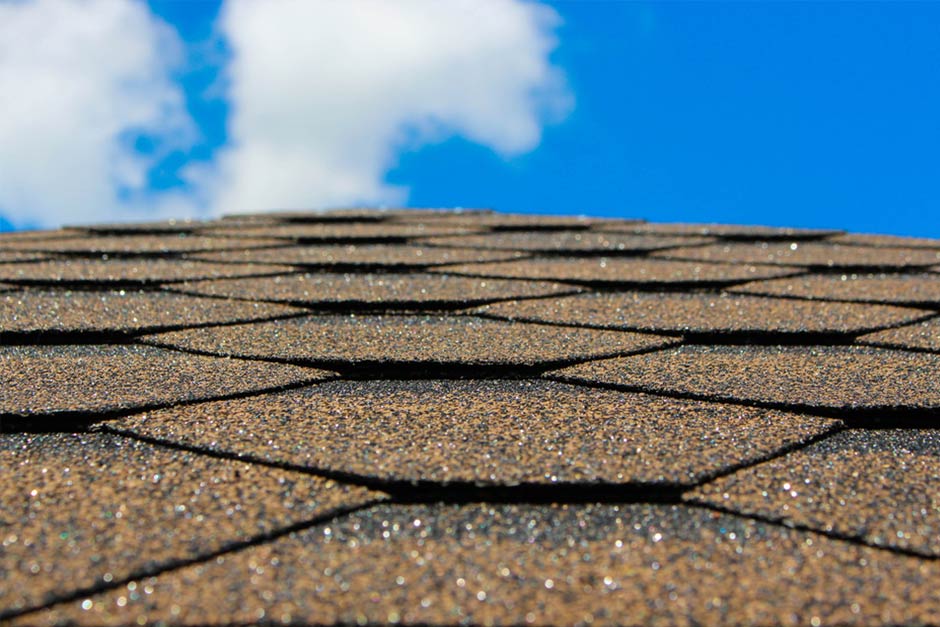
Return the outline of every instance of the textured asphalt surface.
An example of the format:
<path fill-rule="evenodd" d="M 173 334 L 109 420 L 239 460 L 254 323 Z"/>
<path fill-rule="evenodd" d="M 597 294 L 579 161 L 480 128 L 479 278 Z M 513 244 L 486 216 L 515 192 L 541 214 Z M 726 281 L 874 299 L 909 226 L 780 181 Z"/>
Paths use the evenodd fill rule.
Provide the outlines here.
<path fill-rule="evenodd" d="M 940 625 L 940 270 L 940 240 L 741 225 L 683 224 L 468 211 L 351 209 L 326 213 L 291 212 L 131 225 L 75 226 L 52 232 L 0 234 L 0 561 L 0 625 L 370 625 Z"/>

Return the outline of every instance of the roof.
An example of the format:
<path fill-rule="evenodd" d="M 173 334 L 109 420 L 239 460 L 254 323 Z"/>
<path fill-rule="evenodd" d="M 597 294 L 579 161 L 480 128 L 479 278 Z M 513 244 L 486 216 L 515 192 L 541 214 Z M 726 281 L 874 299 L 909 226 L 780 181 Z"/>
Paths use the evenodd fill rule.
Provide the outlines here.
<path fill-rule="evenodd" d="M 217 221 L 76 227 L 0 237 L 0 477 L 0 621 L 10 625 L 465 624 L 938 624 L 940 567 L 940 241 L 752 226 L 659 224 L 633 220 L 499 214 L 485 211 L 353 210 L 226 217 Z"/>

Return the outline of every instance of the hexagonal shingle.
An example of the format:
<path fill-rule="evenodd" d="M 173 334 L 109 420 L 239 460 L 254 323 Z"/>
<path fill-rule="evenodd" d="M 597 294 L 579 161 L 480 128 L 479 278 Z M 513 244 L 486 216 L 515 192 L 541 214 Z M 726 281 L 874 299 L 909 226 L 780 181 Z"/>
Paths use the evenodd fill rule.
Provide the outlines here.
<path fill-rule="evenodd" d="M 703 244 L 716 241 L 711 238 L 689 237 L 672 237 L 593 231 L 561 231 L 559 232 L 516 232 L 425 238 L 420 243 L 438 246 L 475 248 L 499 250 L 520 250 L 542 253 L 637 253 L 687 245 Z"/>
<path fill-rule="evenodd" d="M 545 325 L 519 324 L 468 317 L 414 316 L 351 316 L 315 316 L 277 321 L 195 329 L 145 336 L 141 340 L 152 344 L 217 355 L 286 360 L 336 368 L 352 366 L 383 367 L 399 367 L 409 364 L 432 368 L 449 367 L 521 366 L 528 367 L 627 353 L 670 344 L 675 340 L 654 335 L 584 329 L 563 329 Z"/>
<path fill-rule="evenodd" d="M 52 291 L 24 290 L 0 297 L 0 335 L 7 333 L 51 333 L 109 332 L 126 334 L 146 330 L 157 330 L 199 325 L 275 318 L 305 312 L 298 308 L 266 303 L 253 303 L 207 298 L 162 292 L 125 290 L 115 291 Z"/>
<path fill-rule="evenodd" d="M 930 266 L 940 261 L 940 251 L 919 248 L 878 247 L 832 244 L 824 242 L 793 243 L 781 242 L 756 242 L 752 243 L 731 243 L 673 249 L 652 254 L 653 256 L 666 259 L 731 263 L 776 264 L 828 268 L 902 268 Z"/>
<path fill-rule="evenodd" d="M 299 473 L 178 451 L 104 434 L 64 434 L 30 435 L 7 434 L 0 436 L 0 474 L 14 480 L 4 481 L 0 494 L 3 503 L 0 560 L 0 615 L 33 607 L 89 589 L 196 559 L 312 519 L 385 498 L 380 493 Z"/>
<path fill-rule="evenodd" d="M 57 416 L 88 415 L 221 397 L 323 380 L 333 375 L 329 372 L 295 366 L 200 356 L 146 346 L 124 345 L 0 346 L 0 388 L 5 392 L 0 399 L 0 417 L 5 416 L 8 423 L 19 417 L 24 424 L 35 424 L 38 419 L 45 425 Z"/>
<path fill-rule="evenodd" d="M 745 265 L 717 264 L 707 264 L 684 261 L 670 261 L 657 259 L 619 258 L 596 258 L 583 258 L 524 259 L 494 263 L 459 264 L 431 270 L 435 272 L 473 276 L 564 281 L 581 284 L 618 285 L 727 285 L 756 279 L 786 276 L 798 271 L 794 268 Z"/>
<path fill-rule="evenodd" d="M 844 410 L 846 418 L 851 417 L 850 410 L 881 410 L 885 409 L 926 410 L 940 407 L 940 355 L 854 346 L 759 346 L 685 346 L 639 355 L 590 362 L 547 373 L 549 377 L 575 382 L 610 384 L 643 391 L 689 395 L 700 398 L 746 401 L 801 408 L 827 408 Z"/>
<path fill-rule="evenodd" d="M 543 381 L 430 381 L 333 382 L 275 394 L 154 411 L 109 423 L 108 428 L 156 440 L 297 467 L 351 474 L 377 481 L 399 483 L 462 483 L 479 485 L 560 484 L 687 485 L 743 463 L 757 460 L 826 432 L 835 421 L 776 411 L 599 390 Z"/>
<path fill-rule="evenodd" d="M 503 319 L 543 322 L 599 328 L 614 328 L 666 332 L 709 334 L 740 334 L 777 333 L 783 334 L 828 333 L 852 334 L 923 319 L 931 313 L 916 309 L 884 306 L 803 301 L 794 299 L 768 298 L 720 293 L 609 292 L 583 294 L 530 301 L 507 301 L 480 307 L 479 313 Z"/>
<path fill-rule="evenodd" d="M 936 507 L 935 485 L 940 473 L 940 429 L 910 430 L 889 429 L 874 431 L 850 430 L 761 464 L 745 468 L 701 487 L 687 496 L 691 501 L 707 503 L 727 509 L 858 539 L 874 545 L 911 551 L 940 558 L 940 509 Z"/>
<path fill-rule="evenodd" d="M 420 273 L 343 274 L 333 273 L 307 273 L 272 277 L 207 281 L 178 284 L 171 289 L 186 293 L 308 305 L 335 306 L 339 305 L 399 309 L 423 309 L 465 307 L 508 298 L 522 298 L 575 292 L 577 288 L 559 283 L 476 278 Z"/>
<path fill-rule="evenodd" d="M 241 251 L 228 251 L 213 253 L 198 253 L 188 256 L 193 259 L 222 263 L 285 264 L 309 268 L 323 268 L 360 270 L 365 269 L 412 269 L 458 263 L 469 263 L 508 260 L 521 257 L 521 252 L 442 248 L 403 245 L 311 245 Z"/>
<path fill-rule="evenodd" d="M 731 292 L 821 300 L 908 305 L 940 306 L 940 276 L 929 273 L 915 274 L 855 274 L 811 275 L 758 281 L 730 288 Z"/>
<path fill-rule="evenodd" d="M 139 258 L 141 259 L 58 259 L 20 263 L 0 264 L 0 281 L 17 284 L 58 286 L 62 285 L 101 286 L 105 287 L 117 285 L 149 286 L 155 284 L 225 277 L 273 275 L 291 271 L 290 266 L 224 263 L 184 260 Z"/>
<path fill-rule="evenodd" d="M 919 349 L 940 352 L 940 318 L 935 317 L 928 320 L 899 327 L 876 332 L 859 337 L 858 342 L 863 344 L 905 349 Z"/>
<path fill-rule="evenodd" d="M 940 616 L 935 584 L 940 575 L 939 564 L 835 540 L 823 536 L 690 507 L 636 504 L 571 506 L 474 504 L 470 505 L 376 506 L 259 546 L 134 582 L 133 591 L 126 586 L 22 618 L 25 625 L 73 624 L 102 626 L 163 623 L 176 625 L 251 624 L 259 620 L 300 624 L 517 624 L 668 625 L 935 624 Z"/>

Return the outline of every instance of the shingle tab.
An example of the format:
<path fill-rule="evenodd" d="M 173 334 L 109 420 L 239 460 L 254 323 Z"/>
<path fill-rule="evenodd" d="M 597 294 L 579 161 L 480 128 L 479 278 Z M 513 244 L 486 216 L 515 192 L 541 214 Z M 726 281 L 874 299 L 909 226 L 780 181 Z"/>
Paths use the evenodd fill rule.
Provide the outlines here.
<path fill-rule="evenodd" d="M 225 277 L 263 276 L 283 273 L 291 270 L 290 266 L 240 263 L 215 263 L 199 261 L 156 259 L 58 259 L 49 261 L 0 264 L 0 280 L 11 283 L 31 285 L 80 285 L 106 288 L 114 284 L 143 286 L 156 284 Z"/>
<path fill-rule="evenodd" d="M 190 326 L 267 319 L 303 313 L 303 309 L 267 303 L 250 303 L 159 292 L 126 290 L 114 291 L 56 291 L 25 290 L 0 297 L 0 338 L 5 333 L 79 333 L 98 332 L 131 333 L 146 330 L 152 331 Z"/>
<path fill-rule="evenodd" d="M 818 242 L 799 243 L 775 242 L 757 242 L 753 243 L 730 243 L 688 248 L 680 248 L 654 253 L 654 256 L 666 259 L 732 263 L 777 264 L 803 266 L 817 268 L 911 268 L 930 266 L 940 261 L 940 249 L 934 250 L 921 248 L 879 247 L 834 244 Z"/>
<path fill-rule="evenodd" d="M 466 366 L 536 366 L 633 352 L 671 344 L 673 340 L 655 335 L 585 329 L 561 329 L 546 325 L 520 324 L 466 317 L 424 316 L 347 316 L 313 316 L 268 322 L 194 329 L 144 336 L 142 340 L 149 343 L 218 355 L 287 360 L 335 367 L 339 366 L 408 364 Z"/>
<path fill-rule="evenodd" d="M 565 381 L 610 384 L 632 389 L 716 399 L 763 402 L 801 408 L 868 409 L 940 409 L 940 355 L 854 346 L 683 346 L 651 353 L 585 363 L 547 374 Z"/>
<path fill-rule="evenodd" d="M 437 272 L 475 276 L 565 281 L 586 284 L 609 285 L 666 285 L 675 284 L 728 285 L 763 278 L 771 278 L 790 275 L 798 271 L 794 268 L 745 265 L 695 263 L 687 261 L 674 261 L 655 259 L 614 258 L 597 257 L 591 258 L 525 259 L 498 263 L 459 264 L 433 270 Z"/>
<path fill-rule="evenodd" d="M 477 504 L 473 505 L 377 506 L 269 543 L 134 583 L 134 591 L 123 587 L 28 617 L 29 624 L 49 625 L 64 621 L 77 625 L 176 624 L 180 625 L 247 624 L 264 621 L 300 624 L 518 624 L 667 625 L 934 624 L 940 621 L 940 604 L 934 592 L 940 572 L 938 564 L 787 528 L 698 509 L 673 506 L 639 505 L 550 506 Z"/>
<path fill-rule="evenodd" d="M 521 250 L 539 253 L 635 253 L 659 250 L 675 247 L 710 243 L 716 241 L 712 238 L 688 237 L 668 237 L 593 231 L 560 231 L 558 232 L 521 232 L 495 233 L 480 235 L 462 235 L 442 237 L 431 237 L 420 240 L 421 243 L 438 246 L 476 248 L 498 250 Z"/>
<path fill-rule="evenodd" d="M 618 292 L 582 294 L 534 301 L 518 300 L 487 305 L 476 310 L 482 314 L 503 319 L 544 322 L 600 328 L 612 328 L 664 332 L 736 334 L 779 333 L 784 334 L 817 333 L 838 333 L 851 334 L 919 320 L 931 314 L 920 309 L 840 303 L 827 303 L 741 295 L 704 293 Z"/>
<path fill-rule="evenodd" d="M 850 430 L 781 457 L 742 470 L 703 486 L 689 495 L 690 500 L 712 504 L 726 509 L 863 540 L 874 545 L 902 549 L 940 558 L 940 511 L 935 504 L 936 482 L 940 474 L 940 429 L 912 431 L 894 429 L 878 431 Z"/>
<path fill-rule="evenodd" d="M 146 346 L 122 345 L 40 345 L 36 346 L 0 346 L 0 388 L 4 392 L 0 400 L 0 418 L 19 416 L 29 419 L 28 424 L 43 427 L 58 414 L 102 413 L 220 397 L 322 380 L 332 376 L 330 372 L 281 364 L 261 363 L 193 355 Z"/>
<path fill-rule="evenodd" d="M 858 337 L 859 343 L 872 345 L 898 348 L 921 349 L 940 352 L 940 319 L 936 317 L 929 320 L 873 333 Z"/>
<path fill-rule="evenodd" d="M 147 234 L 143 235 L 128 235 L 117 237 L 100 236 L 72 237 L 59 239 L 29 240 L 4 245 L 4 249 L 44 253 L 55 253 L 92 256 L 109 255 L 130 255 L 137 256 L 221 250 L 235 250 L 276 246 L 285 244 L 282 240 L 271 238 L 236 238 L 173 234 L 168 235 Z"/>
<path fill-rule="evenodd" d="M 414 269 L 449 264 L 507 260 L 522 257 L 523 253 L 515 252 L 441 248 L 402 245 L 323 245 L 319 246 L 295 246 L 273 249 L 192 254 L 189 258 L 221 263 L 288 264 L 304 267 L 327 268 L 350 268 L 354 269 L 375 268 Z"/>
<path fill-rule="evenodd" d="M 39 607 L 45 603 L 167 567 L 208 557 L 216 552 L 327 514 L 385 499 L 381 493 L 299 473 L 168 449 L 104 434 L 77 434 L 19 435 L 0 435 L 0 475 L 7 478 L 0 489 L 3 506 L 0 559 L 0 617 L 9 612 Z"/>
<path fill-rule="evenodd" d="M 928 273 L 912 274 L 853 274 L 813 275 L 757 281 L 728 289 L 733 292 L 836 301 L 940 306 L 940 276 Z"/>
<path fill-rule="evenodd" d="M 773 241 L 774 240 L 798 240 L 817 239 L 838 234 L 842 231 L 823 229 L 808 229 L 751 225 L 671 223 L 646 222 L 641 224 L 629 225 L 622 225 L 606 224 L 601 227 L 605 230 L 640 234 L 663 235 L 677 235 L 719 237 L 728 239 Z"/>
<path fill-rule="evenodd" d="M 425 237 L 473 233 L 477 229 L 443 226 L 425 226 L 421 224 L 389 223 L 364 223 L 353 223 L 294 224 L 232 227 L 223 226 L 204 229 L 203 233 L 221 236 L 248 238 L 278 238 L 296 241 L 312 242 L 323 241 L 327 242 L 346 241 L 352 242 L 360 240 L 369 241 L 394 241 Z"/>
<path fill-rule="evenodd" d="M 683 401 L 539 381 L 399 381 L 333 382 L 275 394 L 156 411 L 110 423 L 110 428 L 151 439 L 315 470 L 346 473 L 380 482 L 463 483 L 509 486 L 521 484 L 691 484 L 720 471 L 762 458 L 827 432 L 836 422 L 782 412 L 694 401 Z"/>
<path fill-rule="evenodd" d="M 404 309 L 444 307 L 466 307 L 509 298 L 524 298 L 577 292 L 572 286 L 557 283 L 478 278 L 418 273 L 346 274 L 332 273 L 306 273 L 271 277 L 205 281 L 179 284 L 171 288 L 184 293 L 310 305 L 351 306 L 358 305 Z"/>

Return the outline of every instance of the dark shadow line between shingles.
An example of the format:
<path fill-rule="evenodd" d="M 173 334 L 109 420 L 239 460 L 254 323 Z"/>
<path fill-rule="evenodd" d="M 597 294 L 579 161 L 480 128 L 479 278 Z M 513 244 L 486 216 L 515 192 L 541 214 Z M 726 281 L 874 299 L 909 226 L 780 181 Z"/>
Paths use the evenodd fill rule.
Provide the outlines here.
<path fill-rule="evenodd" d="M 544 373 L 542 379 L 594 389 L 600 389 L 645 394 L 672 399 L 702 401 L 711 403 L 780 411 L 840 420 L 849 428 L 879 430 L 888 428 L 907 429 L 935 429 L 940 422 L 940 407 L 882 406 L 860 407 L 833 407 L 800 403 L 789 403 L 748 399 L 670 390 L 663 390 L 642 386 L 604 382 L 548 373 Z"/>
<path fill-rule="evenodd" d="M 241 324 L 259 323 L 290 319 L 307 316 L 308 312 L 296 312 L 254 319 L 240 319 L 192 324 L 160 325 L 143 327 L 127 330 L 110 329 L 98 330 L 62 330 L 58 329 L 25 331 L 0 331 L 0 345 L 34 346 L 41 345 L 114 345 L 135 343 L 138 336 L 196 329 L 233 326 Z"/>
<path fill-rule="evenodd" d="M 784 457 L 794 452 L 800 451 L 820 442 L 827 440 L 849 429 L 849 426 L 841 421 L 837 421 L 822 432 L 801 440 L 777 448 L 762 455 L 710 472 L 706 472 L 693 484 L 687 487 L 686 491 L 690 491 L 704 486 L 715 481 L 747 469 L 767 463 Z"/>
<path fill-rule="evenodd" d="M 864 341 L 857 341 L 857 345 L 876 348 L 898 350 L 907 352 L 933 354 L 940 354 L 940 348 L 935 349 L 931 348 L 920 347 L 896 343 Z"/>
<path fill-rule="evenodd" d="M 153 278 L 129 279 L 108 279 L 104 278 L 94 279 L 34 279 L 17 277 L 9 278 L 0 278 L 0 282 L 22 288 L 39 288 L 51 290 L 92 291 L 112 291 L 121 289 L 139 291 L 161 291 L 164 285 L 202 280 L 211 280 L 223 277 L 202 276 L 200 277 L 151 279 Z M 262 271 L 237 276 L 232 278 L 261 278 L 296 274 L 297 270 Z M 186 259 L 183 261 L 196 261 L 207 264 L 217 263 L 203 260 Z M 260 266 L 268 265 L 284 267 L 292 264 L 253 264 Z M 242 265 L 246 265 L 246 262 L 234 262 Z"/>
<path fill-rule="evenodd" d="M 339 372 L 340 378 L 348 380 L 376 380 L 476 379 L 480 380 L 503 379 L 541 379 L 546 372 L 600 360 L 640 355 L 676 347 L 681 344 L 681 338 L 658 336 L 665 340 L 662 344 L 638 349 L 527 363 L 477 363 L 437 361 L 383 361 L 361 360 L 288 358 L 252 355 L 236 355 L 209 351 L 161 342 L 151 339 L 135 338 L 141 344 L 196 355 L 291 365 Z"/>
<path fill-rule="evenodd" d="M 754 329 L 726 331 L 721 330 L 709 331 L 702 331 L 683 329 L 654 329 L 623 326 L 543 320 L 529 317 L 515 317 L 482 311 L 468 311 L 461 314 L 501 321 L 539 324 L 564 328 L 576 328 L 617 331 L 668 337 L 683 337 L 688 345 L 716 345 L 739 346 L 753 345 L 770 346 L 777 345 L 800 346 L 844 346 L 854 344 L 859 336 L 866 334 L 903 326 L 907 324 L 887 325 L 846 332 L 840 331 L 773 331 Z M 914 322 L 918 323 L 930 319 L 929 315 Z"/>
<path fill-rule="evenodd" d="M 746 519 L 761 523 L 798 531 L 813 533 L 833 540 L 845 542 L 853 545 L 905 556 L 932 561 L 940 560 L 940 556 L 911 549 L 900 547 L 881 545 L 869 542 L 855 535 L 821 529 L 788 520 L 783 517 L 766 516 L 759 514 L 739 511 L 709 502 L 697 499 L 685 499 L 682 504 L 684 506 L 703 509 L 714 512 Z"/>
<path fill-rule="evenodd" d="M 696 486 L 665 482 L 556 482 L 552 483 L 522 482 L 512 484 L 484 483 L 462 480 L 447 481 L 428 479 L 416 480 L 368 475 L 316 465 L 307 465 L 263 458 L 250 453 L 240 453 L 167 440 L 157 436 L 151 436 L 103 423 L 94 430 L 164 448 L 201 455 L 217 459 L 249 463 L 281 470 L 311 475 L 345 484 L 382 492 L 391 496 L 390 503 L 401 505 L 428 504 L 438 503 L 459 505 L 478 503 L 524 504 L 650 503 L 678 504 L 687 490 Z"/>
<path fill-rule="evenodd" d="M 268 243 L 244 246 L 234 245 L 230 247 L 140 251 L 112 250 L 32 250 L 23 252 L 51 255 L 53 259 L 65 261 L 74 260 L 179 260 L 186 254 L 233 253 L 266 249 L 278 249 L 291 246 L 291 243 Z M 217 239 L 231 239 L 233 244 L 237 244 L 239 238 L 219 236 L 205 236 Z M 100 236 L 118 240 L 120 236 Z"/>
<path fill-rule="evenodd" d="M 928 272 L 930 268 L 937 264 L 933 262 L 920 264 L 890 265 L 864 264 L 846 264 L 832 265 L 807 263 L 760 261 L 734 259 L 730 260 L 714 259 L 698 259 L 686 257 L 664 256 L 652 256 L 651 259 L 688 262 L 712 265 L 736 265 L 740 266 L 779 267 L 799 268 L 803 272 L 825 275 L 837 275 L 849 273 L 858 274 L 899 274 L 922 273 Z M 773 278 L 790 278 L 790 276 L 781 276 Z M 757 280 L 752 278 L 750 282 Z"/>
<path fill-rule="evenodd" d="M 561 249 L 541 248 L 535 249 L 503 248 L 481 245 L 461 245 L 457 243 L 446 243 L 414 242 L 424 247 L 481 251 L 497 253 L 512 253 L 516 252 L 529 254 L 533 258 L 550 260 L 558 258 L 647 258 L 650 253 L 668 250 L 675 248 L 691 248 L 715 244 L 715 242 L 710 242 L 690 244 L 677 244 L 658 246 L 654 248 L 630 249 Z"/>
<path fill-rule="evenodd" d="M 306 520 L 256 535 L 244 540 L 233 541 L 218 549 L 192 557 L 171 559 L 153 566 L 142 568 L 126 576 L 111 581 L 81 588 L 48 599 L 40 605 L 14 610 L 0 608 L 0 622 L 49 609 L 56 605 L 76 601 L 81 598 L 110 591 L 136 580 L 158 576 L 171 571 L 206 562 L 225 555 L 277 540 L 288 535 L 373 507 L 388 500 L 376 498 L 368 502 L 352 506 L 342 506 Z"/>
<path fill-rule="evenodd" d="M 521 300 L 536 300 L 580 294 L 585 292 L 573 287 L 569 290 L 554 293 L 529 296 L 511 296 L 473 299 L 469 300 L 448 299 L 434 300 L 397 300 L 375 301 L 358 300 L 326 301 L 295 300 L 285 299 L 278 300 L 218 294 L 208 294 L 182 289 L 174 289 L 170 287 L 166 291 L 171 293 L 225 300 L 233 300 L 241 302 L 264 303 L 275 304 L 303 308 L 310 314 L 353 314 L 388 315 L 402 313 L 426 314 L 459 312 L 464 310 L 503 302 Z"/>
<path fill-rule="evenodd" d="M 933 313 L 940 313 L 940 301 L 924 301 L 898 302 L 875 300 L 842 299 L 834 298 L 823 298 L 790 294 L 781 294 L 732 290 L 727 293 L 737 295 L 756 296 L 760 297 L 827 303 L 839 303 L 863 305 L 880 305 L 923 310 Z M 746 284 L 757 284 L 778 278 L 789 279 L 801 276 L 809 276 L 810 272 L 794 276 L 778 277 L 771 279 L 763 279 L 749 280 Z"/>
<path fill-rule="evenodd" d="M 489 279 L 499 279 L 538 282 L 551 282 L 564 284 L 599 292 L 609 292 L 632 291 L 653 293 L 666 292 L 686 292 L 690 290 L 704 291 L 730 288 L 760 280 L 791 278 L 803 276 L 805 272 L 798 272 L 759 279 L 723 279 L 678 281 L 674 280 L 644 281 L 621 279 L 576 279 L 541 276 L 535 277 L 499 275 L 494 273 L 452 272 L 446 272 L 447 267 L 433 267 L 433 272 L 447 275 Z M 505 260 L 499 263 L 505 263 L 519 260 Z M 448 265 L 477 265 L 475 264 L 450 264 Z"/>
<path fill-rule="evenodd" d="M 309 379 L 287 384 L 252 390 L 192 399 L 180 399 L 164 402 L 98 411 L 92 410 L 70 410 L 58 412 L 25 415 L 6 413 L 0 415 L 0 433 L 73 433 L 86 431 L 93 425 L 146 412 L 175 407 L 182 407 L 209 402 L 241 399 L 287 391 L 340 379 L 339 375 Z"/>

